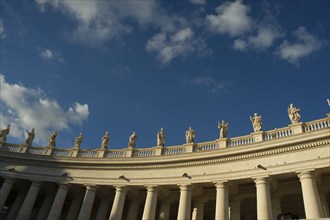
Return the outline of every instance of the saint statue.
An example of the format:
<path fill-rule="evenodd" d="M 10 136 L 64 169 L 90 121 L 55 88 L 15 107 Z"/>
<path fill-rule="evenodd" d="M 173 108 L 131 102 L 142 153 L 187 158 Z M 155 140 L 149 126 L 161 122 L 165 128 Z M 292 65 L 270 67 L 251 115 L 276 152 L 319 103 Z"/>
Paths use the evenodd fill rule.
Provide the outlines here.
<path fill-rule="evenodd" d="M 27 129 L 26 131 L 27 135 L 27 139 L 26 139 L 25 143 L 27 146 L 31 146 L 35 136 L 35 134 L 34 127 L 31 131 L 30 133 Z"/>
<path fill-rule="evenodd" d="M 129 148 L 135 148 L 136 144 L 136 140 L 138 137 L 136 134 L 135 130 L 129 138 L 128 147 Z"/>
<path fill-rule="evenodd" d="M 257 113 L 254 113 L 254 117 L 251 117 L 250 115 L 250 119 L 252 123 L 254 130 L 254 132 L 257 132 L 262 130 L 262 119 L 260 115 L 259 117 Z"/>
<path fill-rule="evenodd" d="M 222 120 L 221 125 L 219 121 L 218 123 L 218 127 L 220 130 L 219 138 L 221 139 L 223 138 L 227 138 L 228 125 L 229 124 L 224 122 L 226 121 Z"/>
<path fill-rule="evenodd" d="M 157 131 L 157 146 L 164 146 L 165 144 L 165 133 L 163 128 L 162 127 L 158 133 Z"/>
<path fill-rule="evenodd" d="M 10 125 L 8 125 L 8 126 L 0 131 L 0 142 L 6 142 L 7 140 L 7 135 L 9 134 L 10 130 Z"/>
<path fill-rule="evenodd" d="M 54 132 L 49 136 L 48 141 L 48 146 L 51 147 L 56 147 L 56 143 L 57 131 Z"/>
<path fill-rule="evenodd" d="M 75 137 L 75 141 L 74 148 L 76 148 L 80 149 L 80 146 L 83 141 L 83 135 L 81 132 L 80 135 L 77 137 Z"/>
<path fill-rule="evenodd" d="M 293 103 L 291 103 L 288 109 L 288 113 L 291 123 L 294 124 L 298 123 L 301 117 L 299 113 L 300 109 L 298 109 L 295 107 L 294 107 Z"/>
<path fill-rule="evenodd" d="M 101 141 L 101 148 L 103 149 L 107 149 L 110 139 L 110 137 L 108 133 L 108 130 L 102 138 Z"/>
<path fill-rule="evenodd" d="M 186 138 L 186 143 L 194 143 L 195 134 L 193 129 L 190 127 L 189 126 L 189 130 L 187 130 L 185 134 Z"/>

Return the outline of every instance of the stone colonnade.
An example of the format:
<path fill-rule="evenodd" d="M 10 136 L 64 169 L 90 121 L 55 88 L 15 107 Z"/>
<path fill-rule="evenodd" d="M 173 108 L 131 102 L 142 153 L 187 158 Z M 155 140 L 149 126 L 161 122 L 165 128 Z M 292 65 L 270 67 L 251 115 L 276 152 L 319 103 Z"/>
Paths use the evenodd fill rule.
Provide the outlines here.
<path fill-rule="evenodd" d="M 297 172 L 297 175 L 300 180 L 306 219 L 315 219 L 325 217 L 329 217 L 329 211 L 325 200 L 320 196 L 314 169 L 306 171 Z M 253 178 L 256 187 L 257 215 L 257 219 L 273 219 L 281 213 L 281 206 L 279 197 L 275 196 L 271 197 L 270 177 L 266 176 L 262 176 Z M 224 180 L 214 182 L 216 194 L 215 211 L 215 220 L 223 220 L 230 219 L 241 220 L 240 200 L 238 196 L 234 196 L 229 194 L 230 181 Z M 32 181 L 28 190 L 23 189 L 18 193 L 7 214 L 7 219 L 26 220 L 30 218 L 32 210 L 42 186 L 44 182 L 38 181 Z M 169 220 L 170 217 L 171 199 L 159 196 L 159 186 L 155 185 L 147 185 L 142 217 L 143 220 L 150 220 L 154 219 L 165 220 Z M 183 184 L 178 186 L 180 190 L 177 217 L 178 220 L 202 220 L 204 215 L 205 201 L 202 199 L 193 199 L 193 184 Z M 113 199 L 106 196 L 99 202 L 95 219 L 121 220 L 123 217 L 125 202 L 130 187 L 123 185 L 116 185 Z M 37 219 L 41 219 L 56 220 L 61 219 L 61 214 L 71 185 L 67 183 L 59 183 L 55 193 L 51 192 L 47 193 L 38 212 Z M 66 219 L 88 220 L 91 216 L 96 194 L 99 189 L 97 186 L 89 185 L 85 185 L 85 196 L 75 195 L 68 205 L 68 210 L 66 215 Z M 0 209 L 3 208 L 12 190 L 16 180 L 8 177 L 3 182 L 0 192 Z M 138 218 L 139 209 L 142 202 L 138 194 L 130 203 L 127 212 L 126 219 L 133 220 Z M 110 208 L 110 215 L 107 213 Z"/>

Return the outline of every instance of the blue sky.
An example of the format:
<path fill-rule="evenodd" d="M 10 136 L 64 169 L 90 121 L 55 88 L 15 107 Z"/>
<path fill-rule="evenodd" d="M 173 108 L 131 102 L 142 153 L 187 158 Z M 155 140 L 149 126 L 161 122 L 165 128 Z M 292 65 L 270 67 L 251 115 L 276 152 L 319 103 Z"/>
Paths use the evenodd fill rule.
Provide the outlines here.
<path fill-rule="evenodd" d="M 127 147 L 128 138 L 135 130 L 138 136 L 137 147 L 142 148 L 156 146 L 156 131 L 163 127 L 166 135 L 165 145 L 179 145 L 185 142 L 184 134 L 190 125 L 195 130 L 197 143 L 219 138 L 217 122 L 223 120 L 229 123 L 229 138 L 250 134 L 253 130 L 249 117 L 255 112 L 263 117 L 263 131 L 290 125 L 287 110 L 290 103 L 301 109 L 302 121 L 310 121 L 324 117 L 329 110 L 326 100 L 329 96 L 329 28 L 330 4 L 328 0 L 237 1 L 193 0 L 163 1 L 98 1 L 86 0 L 74 1 L 42 0 L 18 1 L 1 0 L 0 25 L 1 49 L 0 90 L 1 106 L 0 125 L 2 129 L 11 123 L 11 132 L 7 142 L 23 143 L 26 129 L 36 128 L 36 138 L 34 144 L 39 146 L 47 144 L 47 138 L 51 132 L 58 130 L 57 147 L 66 148 L 72 147 L 74 138 L 82 131 L 85 137 L 81 148 L 99 148 L 102 135 L 108 130 L 111 138 L 109 149 L 119 149 Z"/>

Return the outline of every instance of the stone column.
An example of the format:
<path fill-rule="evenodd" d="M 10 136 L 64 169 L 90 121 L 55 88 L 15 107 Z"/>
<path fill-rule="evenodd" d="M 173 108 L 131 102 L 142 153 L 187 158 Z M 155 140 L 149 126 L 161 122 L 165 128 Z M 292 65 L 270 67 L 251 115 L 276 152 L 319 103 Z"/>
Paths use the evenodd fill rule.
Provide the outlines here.
<path fill-rule="evenodd" d="M 44 200 L 37 216 L 37 220 L 43 220 L 47 219 L 47 217 L 51 208 L 53 202 L 55 197 L 55 193 L 51 191 L 52 192 L 48 192 L 48 193 L 44 199 Z"/>
<path fill-rule="evenodd" d="M 136 220 L 138 216 L 137 216 L 138 214 L 138 210 L 140 202 L 138 199 L 139 198 L 134 198 L 131 202 L 128 210 L 128 214 L 127 219 L 132 220 Z"/>
<path fill-rule="evenodd" d="M 102 199 L 97 212 L 96 219 L 97 220 L 105 220 L 106 218 L 109 207 L 110 202 L 110 198 L 104 198 Z"/>
<path fill-rule="evenodd" d="M 269 219 L 269 220 L 273 219 L 272 210 L 272 208 L 270 194 L 269 182 L 268 177 L 259 177 L 261 178 L 256 178 L 254 181 L 256 186 L 257 198 L 257 218 L 261 220 L 265 219 Z"/>
<path fill-rule="evenodd" d="M 192 220 L 203 220 L 204 212 L 204 207 L 205 201 L 204 201 L 201 199 L 194 201 L 193 204 Z"/>
<path fill-rule="evenodd" d="M 216 188 L 216 202 L 215 219 L 218 220 L 227 220 L 229 217 L 229 202 L 228 183 L 226 182 L 218 182 L 215 184 Z"/>
<path fill-rule="evenodd" d="M 147 186 L 147 193 L 145 205 L 144 209 L 143 214 L 142 220 L 151 220 L 155 219 L 155 215 L 157 203 L 157 199 L 158 193 L 157 186 Z"/>
<path fill-rule="evenodd" d="M 69 188 L 70 187 L 66 184 L 60 184 L 57 192 L 53 203 L 49 214 L 47 220 L 57 220 L 60 218 L 62 209 L 64 204 L 65 199 Z"/>
<path fill-rule="evenodd" d="M 272 196 L 271 201 L 272 206 L 273 218 L 275 220 L 277 220 L 277 216 L 281 214 L 281 195 L 277 194 L 276 194 Z"/>
<path fill-rule="evenodd" d="M 192 186 L 190 185 L 181 185 L 180 188 L 180 196 L 178 212 L 177 220 L 188 220 L 190 219 L 191 209 L 191 204 L 192 190 Z"/>
<path fill-rule="evenodd" d="M 323 192 L 321 195 L 320 193 L 320 200 L 322 205 L 324 216 L 322 217 L 330 217 L 329 212 L 328 204 L 326 200 L 326 196 Z"/>
<path fill-rule="evenodd" d="M 1 211 L 4 206 L 7 199 L 14 184 L 15 180 L 14 178 L 9 178 L 7 177 L 2 185 L 0 192 L 0 209 Z"/>
<path fill-rule="evenodd" d="M 41 182 L 33 181 L 27 195 L 19 212 L 17 218 L 17 220 L 26 220 L 30 218 L 30 215 L 34 205 L 39 192 L 41 186 Z"/>
<path fill-rule="evenodd" d="M 300 180 L 302 189 L 303 198 L 305 211 L 306 219 L 314 219 L 321 218 L 322 216 L 322 209 L 318 192 L 316 184 L 315 175 L 314 171 L 304 171 L 300 173 L 299 172 L 298 176 Z"/>
<path fill-rule="evenodd" d="M 70 205 L 70 206 L 66 219 L 67 220 L 77 219 L 77 217 L 79 213 L 80 208 L 83 198 L 82 192 L 81 194 L 79 194 L 77 193 L 73 199 Z"/>
<path fill-rule="evenodd" d="M 23 203 L 25 198 L 26 198 L 27 193 L 27 189 L 22 189 L 18 194 L 11 208 L 10 209 L 6 219 L 9 220 L 16 220 L 17 215 Z"/>
<path fill-rule="evenodd" d="M 230 220 L 240 220 L 241 218 L 240 208 L 241 202 L 241 198 L 237 197 L 239 196 L 234 196 L 230 199 L 229 203 L 230 209 Z"/>
<path fill-rule="evenodd" d="M 160 205 L 159 216 L 158 220 L 169 220 L 170 208 L 171 204 L 171 200 L 167 199 L 163 199 L 165 200 L 162 200 Z"/>
<path fill-rule="evenodd" d="M 124 206 L 126 194 L 126 187 L 124 186 L 117 186 L 116 189 L 115 197 L 113 203 L 109 220 L 121 220 L 122 216 L 122 214 Z"/>
<path fill-rule="evenodd" d="M 96 186 L 86 186 L 86 190 L 84 200 L 83 198 L 83 203 L 80 210 L 78 217 L 78 220 L 89 220 L 93 206 L 96 193 Z"/>

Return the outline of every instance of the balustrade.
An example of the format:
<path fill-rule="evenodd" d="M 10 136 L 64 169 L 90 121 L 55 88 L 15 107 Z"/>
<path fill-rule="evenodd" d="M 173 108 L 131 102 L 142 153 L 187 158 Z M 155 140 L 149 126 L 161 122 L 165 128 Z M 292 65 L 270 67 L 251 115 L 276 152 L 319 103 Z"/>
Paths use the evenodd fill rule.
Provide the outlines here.
<path fill-rule="evenodd" d="M 19 153 L 25 153 L 35 155 L 50 155 L 54 157 L 69 157 L 92 158 L 102 157 L 107 158 L 118 158 L 127 157 L 127 149 L 117 150 L 103 150 L 103 154 L 99 154 L 100 150 L 92 149 L 94 150 L 63 149 L 44 147 L 33 147 L 35 146 L 28 147 L 24 145 L 5 143 L 1 143 L 0 147 L 0 151 Z M 220 149 L 221 140 L 225 140 L 225 144 L 221 147 L 233 147 L 247 145 L 256 143 L 252 134 L 243 136 L 206 142 L 197 143 L 193 146 L 192 151 L 195 152 L 208 151 Z M 153 148 L 135 149 L 131 149 L 131 153 L 128 157 L 150 157 L 162 155 L 162 156 L 169 155 L 177 155 L 187 153 L 186 149 L 184 145 L 177 146 L 172 146 L 164 147 L 157 153 L 159 149 Z M 267 141 L 275 139 L 286 138 L 295 134 L 290 126 L 263 132 L 261 141 Z M 311 132 L 327 128 L 330 128 L 330 117 L 325 118 L 309 122 L 303 124 L 303 132 Z"/>

